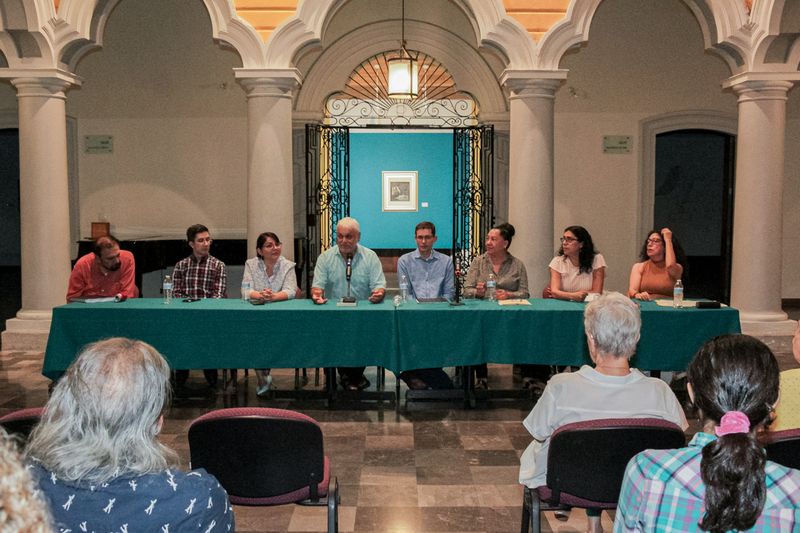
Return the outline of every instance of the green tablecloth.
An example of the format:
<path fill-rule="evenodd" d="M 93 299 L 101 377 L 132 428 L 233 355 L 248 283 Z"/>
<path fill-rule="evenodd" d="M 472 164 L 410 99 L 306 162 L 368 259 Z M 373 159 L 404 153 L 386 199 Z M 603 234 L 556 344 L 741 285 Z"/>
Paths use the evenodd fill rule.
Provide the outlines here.
<path fill-rule="evenodd" d="M 360 301 L 357 307 L 337 307 L 333 302 L 315 307 L 308 299 L 256 306 L 237 300 L 204 300 L 192 303 L 177 301 L 165 306 L 159 299 L 135 299 L 120 303 L 70 304 L 55 308 L 42 373 L 53 379 L 65 370 L 83 345 L 105 337 L 124 336 L 141 339 L 154 345 L 175 368 L 240 368 L 269 367 L 278 368 L 379 365 L 392 370 L 477 364 L 485 362 L 510 363 L 580 364 L 588 361 L 582 318 L 584 304 L 554 300 L 532 299 L 532 306 L 504 306 L 471 299 L 462 307 L 452 307 L 445 303 L 421 304 L 407 303 L 395 310 L 390 301 L 375 305 Z M 698 347 L 711 336 L 740 331 L 738 311 L 730 308 L 708 310 L 663 308 L 651 302 L 642 302 L 643 332 L 634 366 L 647 370 L 683 370 Z"/>
<path fill-rule="evenodd" d="M 539 363 L 565 365 L 578 365 L 590 362 L 583 326 L 583 313 L 586 304 L 552 299 L 531 299 L 532 306 L 500 306 L 494 303 L 477 300 L 465 300 L 465 306 L 453 308 L 444 303 L 402 305 L 398 310 L 399 368 L 438 367 L 490 362 L 501 363 Z M 642 333 L 637 352 L 632 362 L 633 366 L 645 370 L 684 370 L 699 346 L 715 335 L 740 332 L 739 313 L 734 308 L 707 309 L 662 307 L 653 302 L 641 302 L 642 320 Z"/>

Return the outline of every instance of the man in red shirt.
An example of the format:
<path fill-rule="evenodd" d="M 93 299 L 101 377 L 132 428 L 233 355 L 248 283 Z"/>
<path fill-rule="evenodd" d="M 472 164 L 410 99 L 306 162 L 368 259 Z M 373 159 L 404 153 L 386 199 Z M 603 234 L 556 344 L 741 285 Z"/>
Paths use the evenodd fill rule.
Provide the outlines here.
<path fill-rule="evenodd" d="M 114 297 L 118 295 L 122 298 L 135 298 L 139 296 L 139 290 L 135 284 L 135 263 L 133 255 L 128 251 L 120 250 L 119 240 L 110 235 L 98 237 L 94 243 L 93 251 L 79 258 L 74 267 L 70 276 L 68 291 L 66 296 L 67 302 L 80 298 L 91 298 Z"/>

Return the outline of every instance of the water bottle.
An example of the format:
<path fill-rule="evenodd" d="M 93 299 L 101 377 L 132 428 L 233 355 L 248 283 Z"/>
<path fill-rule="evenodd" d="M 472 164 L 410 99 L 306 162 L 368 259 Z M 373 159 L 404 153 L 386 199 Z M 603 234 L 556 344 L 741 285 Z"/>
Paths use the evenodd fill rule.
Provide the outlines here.
<path fill-rule="evenodd" d="M 408 280 L 406 275 L 401 275 L 399 283 L 399 289 L 401 300 L 404 302 L 409 299 L 409 287 Z"/>
<path fill-rule="evenodd" d="M 250 281 L 245 281 L 243 280 L 241 284 L 241 299 L 244 301 L 249 301 L 249 297 L 251 290 L 252 286 Z"/>
<path fill-rule="evenodd" d="M 163 304 L 170 304 L 172 299 L 173 285 L 172 279 L 170 275 L 166 275 L 164 278 L 162 287 L 163 297 Z"/>
<path fill-rule="evenodd" d="M 497 286 L 495 274 L 491 272 L 485 284 L 486 292 L 486 299 L 490 301 L 496 301 L 496 284 Z"/>
<path fill-rule="evenodd" d="M 684 288 L 681 279 L 678 279 L 675 284 L 673 291 L 673 308 L 683 308 Z"/>

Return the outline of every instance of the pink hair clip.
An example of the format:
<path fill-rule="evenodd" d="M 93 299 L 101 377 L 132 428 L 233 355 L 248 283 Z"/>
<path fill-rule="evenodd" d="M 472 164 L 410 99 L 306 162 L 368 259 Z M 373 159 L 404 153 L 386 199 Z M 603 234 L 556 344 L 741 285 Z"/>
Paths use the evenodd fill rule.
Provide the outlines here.
<path fill-rule="evenodd" d="M 729 411 L 722 416 L 719 426 L 715 428 L 715 432 L 718 437 L 730 434 L 743 433 L 748 433 L 750 429 L 750 422 L 748 417 L 742 411 Z"/>

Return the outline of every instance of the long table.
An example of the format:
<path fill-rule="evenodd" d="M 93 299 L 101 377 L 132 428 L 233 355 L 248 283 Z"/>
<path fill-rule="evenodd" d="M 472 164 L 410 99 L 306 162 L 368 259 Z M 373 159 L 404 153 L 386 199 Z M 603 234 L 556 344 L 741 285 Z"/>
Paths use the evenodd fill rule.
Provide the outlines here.
<path fill-rule="evenodd" d="M 55 308 L 42 371 L 45 376 L 55 380 L 70 364 L 82 346 L 105 337 L 124 336 L 144 340 L 157 348 L 174 368 L 278 368 L 356 366 L 378 365 L 394 371 L 421 368 L 473 365 L 483 363 L 528 363 L 579 365 L 589 361 L 583 326 L 584 304 L 554 300 L 531 299 L 531 306 L 501 306 L 494 302 L 467 300 L 463 306 L 453 307 L 445 303 L 405 303 L 396 309 L 389 300 L 376 305 L 360 301 L 356 307 L 339 307 L 333 302 L 318 307 L 309 300 L 297 300 L 257 306 L 235 299 L 205 300 L 189 303 L 178 300 L 166 305 L 159 299 L 134 299 L 118 303 L 73 303 Z M 643 370 L 684 370 L 694 353 L 708 339 L 716 335 L 740 332 L 738 310 L 731 308 L 701 310 L 692 308 L 676 309 L 661 307 L 652 302 L 642 302 L 642 338 L 632 365 Z"/>

